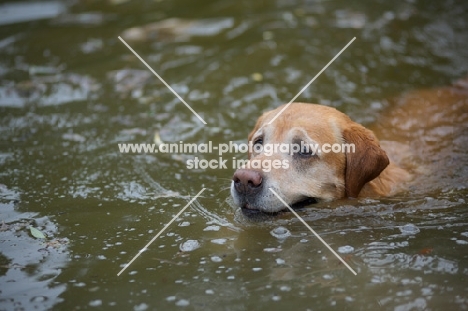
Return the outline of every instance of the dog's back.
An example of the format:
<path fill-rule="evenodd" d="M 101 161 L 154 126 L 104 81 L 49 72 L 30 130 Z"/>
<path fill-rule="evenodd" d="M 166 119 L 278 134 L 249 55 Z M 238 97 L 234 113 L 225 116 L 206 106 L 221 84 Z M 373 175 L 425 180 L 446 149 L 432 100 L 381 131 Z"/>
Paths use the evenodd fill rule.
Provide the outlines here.
<path fill-rule="evenodd" d="M 468 78 L 447 87 L 419 90 L 410 92 L 396 99 L 378 122 L 371 128 L 380 140 L 382 146 L 390 158 L 401 166 L 414 174 L 414 188 L 419 189 L 423 192 L 439 189 L 467 187 L 468 171 Z"/>

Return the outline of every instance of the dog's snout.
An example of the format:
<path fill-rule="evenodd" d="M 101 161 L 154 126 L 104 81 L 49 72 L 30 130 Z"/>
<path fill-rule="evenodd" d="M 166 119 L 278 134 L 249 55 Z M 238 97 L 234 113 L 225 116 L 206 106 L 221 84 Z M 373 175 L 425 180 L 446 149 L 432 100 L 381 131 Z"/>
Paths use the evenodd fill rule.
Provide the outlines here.
<path fill-rule="evenodd" d="M 234 174 L 233 179 L 235 188 L 238 193 L 245 194 L 254 194 L 261 190 L 262 187 L 263 177 L 261 173 L 257 171 L 245 169 L 238 169 Z"/>

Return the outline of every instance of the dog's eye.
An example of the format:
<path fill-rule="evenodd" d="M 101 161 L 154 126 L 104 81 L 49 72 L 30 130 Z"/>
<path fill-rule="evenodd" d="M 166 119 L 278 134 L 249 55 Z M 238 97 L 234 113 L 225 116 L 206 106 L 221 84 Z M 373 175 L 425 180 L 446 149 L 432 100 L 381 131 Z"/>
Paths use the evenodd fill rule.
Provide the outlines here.
<path fill-rule="evenodd" d="M 313 153 L 311 149 L 312 148 L 308 148 L 305 146 L 297 153 L 301 156 L 308 157 L 313 155 Z"/>
<path fill-rule="evenodd" d="M 259 138 L 258 138 L 254 141 L 254 145 L 261 144 L 259 145 L 263 145 L 263 138 L 261 137 Z"/>
<path fill-rule="evenodd" d="M 316 155 L 313 148 L 308 144 L 300 144 L 301 146 L 300 150 L 295 153 L 295 155 L 301 158 L 308 158 L 312 157 Z"/>

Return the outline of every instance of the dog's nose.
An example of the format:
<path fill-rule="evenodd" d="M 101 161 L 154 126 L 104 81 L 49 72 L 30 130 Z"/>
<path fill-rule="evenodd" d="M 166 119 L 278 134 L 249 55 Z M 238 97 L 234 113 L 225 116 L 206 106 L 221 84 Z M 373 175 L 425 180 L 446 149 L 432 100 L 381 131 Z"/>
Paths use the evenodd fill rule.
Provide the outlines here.
<path fill-rule="evenodd" d="M 250 194 L 254 194 L 261 190 L 263 178 L 261 173 L 257 171 L 245 169 L 239 169 L 234 173 L 233 178 L 235 188 L 238 193 L 250 195 Z"/>

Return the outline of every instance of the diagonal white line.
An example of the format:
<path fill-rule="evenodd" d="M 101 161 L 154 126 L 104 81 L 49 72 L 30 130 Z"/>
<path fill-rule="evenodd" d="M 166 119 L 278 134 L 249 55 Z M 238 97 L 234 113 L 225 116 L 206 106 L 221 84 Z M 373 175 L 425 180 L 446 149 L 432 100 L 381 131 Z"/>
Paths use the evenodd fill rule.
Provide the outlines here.
<path fill-rule="evenodd" d="M 157 233 L 154 238 L 147 243 L 132 259 L 129 263 L 127 263 L 124 267 L 117 275 L 118 277 L 122 273 L 140 256 L 142 252 L 146 251 L 146 250 L 149 246 L 151 244 L 171 225 L 188 207 L 192 203 L 197 199 L 197 197 L 207 188 L 203 188 L 194 198 L 190 200 L 186 206 L 176 215 L 173 218 L 170 222 L 166 224 L 164 228 Z"/>
<path fill-rule="evenodd" d="M 290 101 L 286 106 L 282 108 L 280 112 L 270 121 L 267 123 L 270 124 L 281 114 L 287 109 L 292 102 L 293 102 L 315 81 L 329 66 L 330 65 L 343 53 L 356 38 L 355 36 L 354 38 L 333 58 L 307 85 L 306 86 L 302 88 L 300 92 L 292 99 Z"/>
<path fill-rule="evenodd" d="M 204 120 L 196 111 L 191 108 L 191 106 L 186 103 L 182 97 L 180 97 L 172 87 L 162 79 L 162 77 L 157 74 L 137 53 L 119 36 L 120 37 L 118 37 L 125 46 L 143 63 L 160 81 L 188 108 L 200 121 L 206 125 L 207 124 Z"/>
<path fill-rule="evenodd" d="M 322 239 L 305 221 L 281 198 L 273 189 L 269 188 L 269 189 L 288 209 L 306 226 L 323 244 L 341 261 L 354 275 L 358 275 L 357 274 L 340 256 Z"/>

